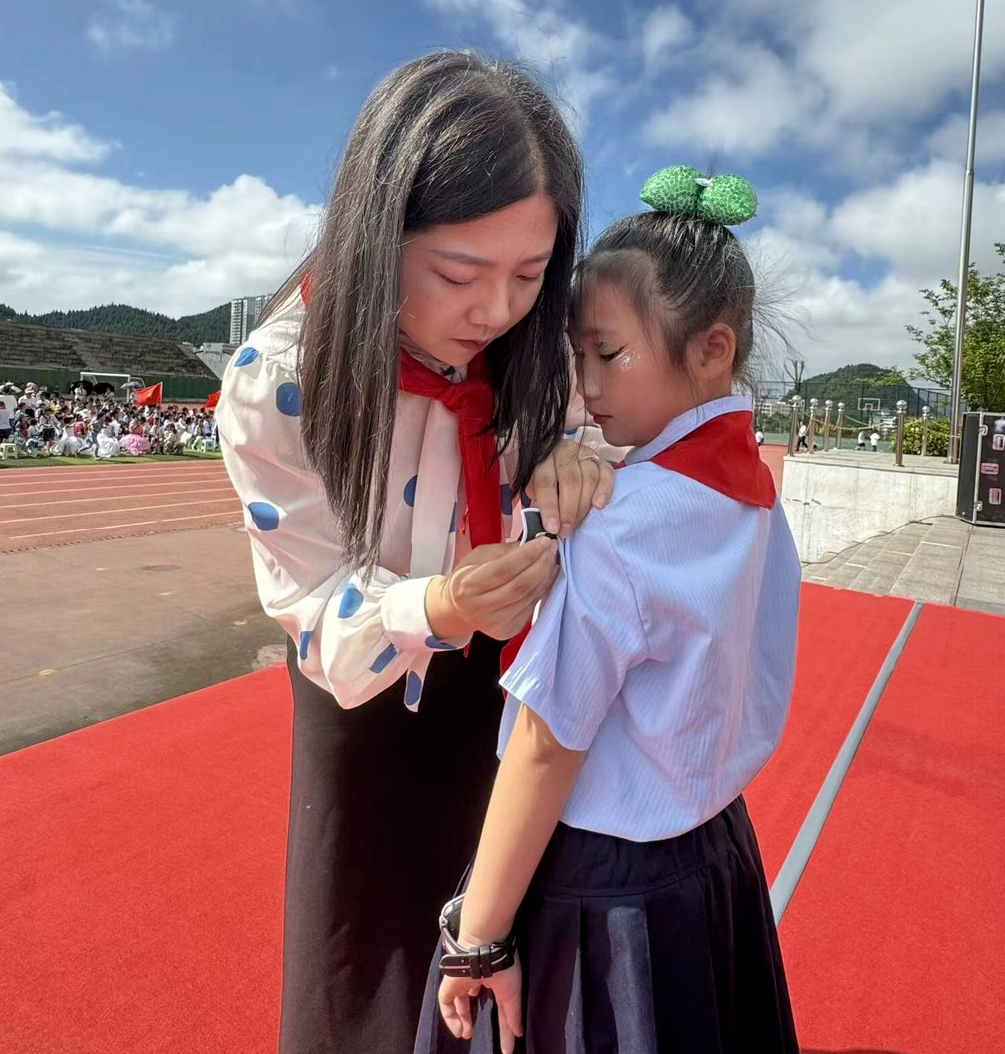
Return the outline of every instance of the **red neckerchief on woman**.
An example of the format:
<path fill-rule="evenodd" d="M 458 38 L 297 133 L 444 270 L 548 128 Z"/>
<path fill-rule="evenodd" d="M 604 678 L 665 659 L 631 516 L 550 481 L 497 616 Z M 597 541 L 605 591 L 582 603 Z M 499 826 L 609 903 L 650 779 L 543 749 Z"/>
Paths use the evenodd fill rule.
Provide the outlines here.
<path fill-rule="evenodd" d="M 472 548 L 487 543 L 499 543 L 502 538 L 502 514 L 499 466 L 496 437 L 490 428 L 495 410 L 495 393 L 486 356 L 482 352 L 469 363 L 466 380 L 453 383 L 422 364 L 402 349 L 400 355 L 399 390 L 439 401 L 457 417 L 461 459 L 468 506 L 466 516 Z"/>
<path fill-rule="evenodd" d="M 399 390 L 439 401 L 457 416 L 460 450 L 468 507 L 462 521 L 468 523 L 472 548 L 480 544 L 500 542 L 502 513 L 499 469 L 495 435 L 489 430 L 495 411 L 495 393 L 486 356 L 482 352 L 469 363 L 466 380 L 452 383 L 420 363 L 401 348 L 400 357 Z M 301 299 L 306 306 L 311 302 L 314 274 L 308 270 L 300 281 Z"/>

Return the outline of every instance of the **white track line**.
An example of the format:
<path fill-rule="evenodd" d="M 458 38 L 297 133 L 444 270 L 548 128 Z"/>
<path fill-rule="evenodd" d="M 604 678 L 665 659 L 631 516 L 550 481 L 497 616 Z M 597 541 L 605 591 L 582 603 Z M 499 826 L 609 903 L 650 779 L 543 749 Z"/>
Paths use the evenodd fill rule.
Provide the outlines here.
<path fill-rule="evenodd" d="M 5 512 L 18 508 L 26 508 L 37 509 L 41 506 L 47 507 L 62 504 L 79 504 L 97 501 L 111 502 L 130 495 L 111 495 L 104 497 L 89 496 L 77 499 L 72 498 L 55 501 L 47 500 L 43 503 L 37 502 L 30 502 L 14 503 L 4 502 L 0 507 Z M 232 487 L 228 487 L 218 489 L 210 488 L 200 489 L 199 494 L 204 496 L 210 493 L 219 493 L 226 496 L 218 501 L 236 497 Z M 167 497 L 178 496 L 183 497 L 187 495 L 183 490 L 177 492 L 151 496 L 163 496 Z M 37 518 L 53 518 L 41 516 Z M 137 498 L 144 495 L 135 495 Z M 114 509 L 108 511 L 118 511 Z"/>
<path fill-rule="evenodd" d="M 82 533 L 106 530 L 116 530 L 135 527 L 152 525 L 154 526 L 165 523 L 207 518 L 228 515 L 224 513 L 216 513 L 212 514 L 204 514 L 188 517 L 180 517 L 99 527 L 73 529 L 55 532 L 44 532 L 26 535 L 12 536 L 6 541 L 13 541 L 30 538 L 45 537 L 51 537 L 73 533 Z M 3 539 L 0 539 L 0 547 L 3 543 Z"/>
<path fill-rule="evenodd" d="M 15 486 L 28 484 L 57 483 L 64 483 L 70 480 L 89 481 L 97 480 L 106 481 L 115 479 L 122 480 L 132 480 L 151 475 L 183 478 L 196 473 L 208 473 L 214 476 L 226 476 L 226 470 L 203 466 L 184 466 L 181 471 L 173 471 L 155 466 L 152 470 L 131 469 L 126 472 L 108 472 L 97 470 L 72 470 L 67 474 L 59 474 L 59 469 L 35 470 L 29 479 L 25 474 L 26 470 L 0 470 L 0 486 Z"/>
<path fill-rule="evenodd" d="M 83 512 L 68 514 L 59 514 L 52 516 L 43 516 L 32 518 L 18 518 L 7 520 L 0 520 L 0 525 L 31 522 L 33 518 L 42 521 L 51 519 L 72 518 L 89 515 L 107 515 L 120 512 L 145 511 L 159 508 L 168 509 L 179 507 L 195 506 L 201 504 L 220 504 L 226 501 L 232 500 L 240 504 L 237 498 L 231 499 L 216 499 L 193 502 L 175 502 L 165 505 L 156 505 L 108 510 L 98 510 L 91 512 Z"/>
<path fill-rule="evenodd" d="M 226 477 L 213 476 L 188 479 L 179 479 L 154 483 L 134 484 L 124 483 L 93 487 L 70 487 L 58 488 L 54 491 L 61 494 L 74 493 L 93 494 L 97 492 L 109 490 L 121 490 L 136 491 L 157 488 L 178 488 L 187 487 L 193 484 L 219 484 L 226 481 Z M 0 499 L 22 496 L 42 498 L 46 492 L 33 490 L 4 490 L 0 487 Z"/>

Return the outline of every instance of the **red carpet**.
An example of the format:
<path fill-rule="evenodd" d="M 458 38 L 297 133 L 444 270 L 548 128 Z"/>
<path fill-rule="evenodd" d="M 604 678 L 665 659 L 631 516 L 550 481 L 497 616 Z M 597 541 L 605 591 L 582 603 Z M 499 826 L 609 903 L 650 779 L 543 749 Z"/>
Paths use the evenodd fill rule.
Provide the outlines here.
<path fill-rule="evenodd" d="M 0 905 L 0 1054 L 275 1054 L 278 1025 L 283 867 L 288 787 L 289 701 L 285 671 L 277 668 L 221 685 L 0 758 Z M 994 1015 L 1005 1003 L 1005 927 L 1002 922 L 1005 780 L 1005 704 L 1000 671 L 1005 621 L 950 609 L 926 608 L 889 686 L 782 925 L 783 943 L 805 1049 L 913 1054 L 987 1054 L 1004 1048 Z M 912 603 L 807 585 L 803 596 L 799 664 L 792 716 L 781 749 L 748 793 L 770 875 L 777 870 Z"/>
<path fill-rule="evenodd" d="M 5 1054 L 258 1054 L 274 1054 L 278 1032 L 280 933 L 289 761 L 289 703 L 286 670 L 276 669 L 246 677 L 110 721 L 0 759 L 0 905 L 0 1050 Z"/>
<path fill-rule="evenodd" d="M 1002 677 L 1005 620 L 998 617 L 927 605 L 880 703 L 780 929 L 801 1040 L 805 1049 L 906 1052 L 910 1054 L 993 1054 L 1005 1050 L 1005 823 L 1005 684 Z"/>
<path fill-rule="evenodd" d="M 756 829 L 769 882 L 773 881 L 820 787 L 865 700 L 891 646 L 913 606 L 913 601 L 898 597 L 884 597 L 805 583 L 802 588 L 798 658 L 791 714 L 780 747 L 745 794 Z"/>

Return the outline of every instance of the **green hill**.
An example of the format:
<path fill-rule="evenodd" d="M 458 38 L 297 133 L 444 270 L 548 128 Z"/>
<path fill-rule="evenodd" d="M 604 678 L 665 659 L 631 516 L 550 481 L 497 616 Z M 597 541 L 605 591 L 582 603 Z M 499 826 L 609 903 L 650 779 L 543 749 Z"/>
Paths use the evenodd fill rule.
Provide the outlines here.
<path fill-rule="evenodd" d="M 211 342 L 226 342 L 229 336 L 230 312 L 229 303 L 200 314 L 173 319 L 168 316 L 120 304 L 112 304 L 65 312 L 51 312 L 39 315 L 20 314 L 5 304 L 0 304 L 0 320 L 61 329 L 80 329 L 135 336 L 159 338 L 198 345 Z"/>

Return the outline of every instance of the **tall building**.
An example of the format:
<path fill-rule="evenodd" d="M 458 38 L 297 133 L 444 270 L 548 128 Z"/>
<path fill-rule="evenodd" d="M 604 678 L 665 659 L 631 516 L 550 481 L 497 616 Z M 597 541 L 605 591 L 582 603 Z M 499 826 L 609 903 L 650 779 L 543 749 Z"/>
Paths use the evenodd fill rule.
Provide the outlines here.
<path fill-rule="evenodd" d="M 250 297 L 238 298 L 231 300 L 229 344 L 240 344 L 246 341 L 248 335 L 255 327 L 258 318 L 267 303 L 271 298 L 271 294 Z"/>

